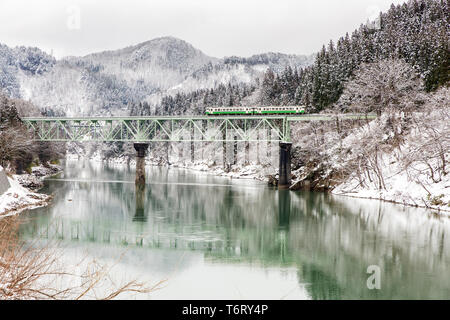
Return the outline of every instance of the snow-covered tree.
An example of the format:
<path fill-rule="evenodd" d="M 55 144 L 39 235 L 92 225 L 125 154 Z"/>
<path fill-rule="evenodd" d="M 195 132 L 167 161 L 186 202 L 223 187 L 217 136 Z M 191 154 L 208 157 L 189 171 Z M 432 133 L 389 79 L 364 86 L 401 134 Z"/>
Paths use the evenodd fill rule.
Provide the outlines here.
<path fill-rule="evenodd" d="M 379 115 L 381 115 L 382 110 L 389 109 L 400 111 L 408 111 L 413 109 L 423 103 L 420 93 L 423 89 L 423 83 L 417 75 L 412 66 L 401 60 L 395 59 L 388 59 L 377 62 L 362 64 L 352 80 L 347 83 L 343 93 L 338 103 L 342 108 L 347 106 L 353 110 L 366 113 L 371 112 L 375 112 Z"/>

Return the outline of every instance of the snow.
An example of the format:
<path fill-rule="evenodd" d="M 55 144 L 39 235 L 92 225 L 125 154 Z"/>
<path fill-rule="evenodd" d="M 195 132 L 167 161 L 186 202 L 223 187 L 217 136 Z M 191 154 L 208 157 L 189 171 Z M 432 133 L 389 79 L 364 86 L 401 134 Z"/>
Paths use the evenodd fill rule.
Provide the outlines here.
<path fill-rule="evenodd" d="M 255 72 L 243 65 L 236 65 L 227 68 L 223 67 L 213 72 L 204 73 L 200 77 L 195 74 L 188 77 L 182 82 L 167 90 L 166 94 L 174 95 L 179 92 L 183 92 L 187 93 L 195 90 L 215 88 L 221 84 L 225 85 L 230 84 L 234 85 L 242 83 L 251 84 L 258 76 L 262 76 L 262 72 Z"/>
<path fill-rule="evenodd" d="M 263 181 L 266 180 L 265 168 L 261 165 L 252 164 L 246 165 L 232 165 L 229 171 L 224 169 L 222 166 L 212 165 L 212 162 L 202 161 L 198 161 L 193 163 L 187 162 L 176 162 L 171 164 L 171 166 L 179 168 L 183 168 L 198 171 L 207 172 L 213 174 L 217 176 L 222 176 L 237 179 L 251 179 Z"/>
<path fill-rule="evenodd" d="M 444 206 L 450 202 L 450 178 L 447 174 L 441 181 L 436 183 L 427 181 L 425 188 L 415 181 L 428 180 L 424 174 L 412 180 L 405 171 L 398 172 L 401 170 L 396 164 L 392 164 L 393 158 L 386 156 L 383 162 L 391 164 L 383 167 L 387 178 L 385 178 L 386 189 L 380 190 L 371 185 L 364 187 L 360 186 L 359 181 L 355 178 L 351 178 L 338 186 L 331 191 L 334 194 L 348 195 L 354 197 L 373 199 L 379 199 L 393 202 L 401 204 L 437 209 L 450 212 L 450 206 Z M 432 205 L 429 193 L 435 197 L 437 196 L 445 205 Z"/>
<path fill-rule="evenodd" d="M 198 160 L 193 163 L 184 159 L 171 160 L 169 165 L 166 163 L 161 163 L 160 159 L 147 156 L 146 159 L 146 166 L 160 166 L 162 165 L 176 168 L 180 168 L 213 174 L 213 175 L 227 177 L 235 179 L 250 179 L 262 181 L 266 180 L 268 174 L 272 174 L 273 168 L 269 168 L 266 166 L 251 163 L 247 165 L 241 164 L 231 165 L 230 170 L 226 170 L 220 165 L 216 165 L 210 160 L 206 159 L 202 160 Z M 105 162 L 111 165 L 126 165 L 135 166 L 136 161 L 125 156 L 105 158 L 98 152 L 95 152 L 92 156 L 88 157 L 68 153 L 66 156 L 66 160 L 74 161 L 73 160 L 87 159 L 94 162 Z"/>
<path fill-rule="evenodd" d="M 51 197 L 47 195 L 31 192 L 27 189 L 21 186 L 19 182 L 15 180 L 8 177 L 8 180 L 11 186 L 4 194 L 0 196 L 0 217 L 16 214 L 26 209 L 30 209 L 39 207 L 47 204 Z"/>
<path fill-rule="evenodd" d="M 0 69 L 0 86 L 5 88 L 9 96 L 28 100 L 40 108 L 54 115 L 78 116 L 83 115 L 115 115 L 128 114 L 130 104 L 147 100 L 152 106 L 158 104 L 163 96 L 205 88 L 214 88 L 220 84 L 233 83 L 249 83 L 254 81 L 269 67 L 275 70 L 281 70 L 288 65 L 300 67 L 310 65 L 313 61 L 312 56 L 293 55 L 266 53 L 247 58 L 233 57 L 220 59 L 208 56 L 185 41 L 172 37 L 162 37 L 119 50 L 100 52 L 81 57 L 70 57 L 57 60 L 36 48 L 10 48 L 0 44 L 0 65 L 4 66 L 3 73 Z"/>
<path fill-rule="evenodd" d="M 32 174 L 13 175 L 12 178 L 8 177 L 7 178 L 10 184 L 10 188 L 2 195 L 0 197 L 0 217 L 10 215 L 14 215 L 19 213 L 26 209 L 31 209 L 47 205 L 53 196 L 32 191 L 29 189 L 37 190 L 43 186 L 42 180 L 46 177 L 56 174 L 62 170 L 61 166 L 51 164 L 46 167 L 41 165 L 32 168 Z"/>
<path fill-rule="evenodd" d="M 403 135 L 403 141 L 399 147 L 381 153 L 378 158 L 380 172 L 383 177 L 384 188 L 380 188 L 375 178 L 372 183 L 366 180 L 363 185 L 355 172 L 345 181 L 331 191 L 335 194 L 342 194 L 357 197 L 384 200 L 402 204 L 423 207 L 450 212 L 450 175 L 443 173 L 441 159 L 435 148 L 439 141 L 444 149 L 442 156 L 448 160 L 450 150 L 445 149 L 449 142 L 444 133 L 449 131 L 448 122 L 442 120 L 445 108 L 431 110 L 425 115 L 416 114 L 420 124 L 411 127 L 409 132 Z M 373 121 L 348 136 L 344 141 L 343 146 L 357 146 L 369 136 L 374 136 L 383 129 L 382 124 L 386 122 L 386 114 L 377 121 Z M 443 136 L 429 136 L 428 128 L 432 128 L 432 132 L 440 132 Z M 392 137 L 392 132 L 383 135 L 383 142 Z M 343 163 L 337 155 L 332 159 L 332 163 Z M 430 174 L 430 168 L 433 168 L 435 177 Z M 372 169 L 368 171 L 375 177 L 374 170 Z"/>

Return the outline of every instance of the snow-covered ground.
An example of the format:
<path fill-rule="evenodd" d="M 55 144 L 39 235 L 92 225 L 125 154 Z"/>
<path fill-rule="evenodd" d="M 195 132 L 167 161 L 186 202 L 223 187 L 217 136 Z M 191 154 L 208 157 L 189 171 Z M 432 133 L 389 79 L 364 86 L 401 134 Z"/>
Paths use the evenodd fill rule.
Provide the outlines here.
<path fill-rule="evenodd" d="M 57 173 L 61 171 L 61 167 L 55 165 L 51 165 L 47 167 L 40 166 L 32 168 L 32 174 L 17 175 L 13 175 L 13 177 L 7 177 L 10 187 L 4 194 L 0 195 L 0 217 L 2 217 L 17 214 L 26 209 L 31 209 L 47 205 L 53 197 L 50 195 L 42 194 L 31 191 L 31 189 L 35 190 L 41 188 L 43 178 Z"/>
<path fill-rule="evenodd" d="M 347 179 L 332 190 L 333 194 L 342 194 L 357 197 L 379 199 L 402 204 L 430 208 L 450 212 L 450 175 L 444 167 L 450 156 L 448 148 L 449 138 L 445 133 L 449 131 L 448 121 L 441 121 L 446 118 L 445 108 L 432 110 L 425 115 L 413 115 L 418 119 L 416 124 L 410 125 L 409 130 L 404 133 L 397 125 L 396 129 L 402 136 L 401 143 L 395 148 L 390 146 L 371 159 L 372 164 L 364 174 L 353 172 Z M 356 152 L 365 152 L 359 146 L 372 143 L 369 137 L 381 137 L 378 143 L 383 149 L 383 142 L 394 137 L 395 132 L 386 130 L 387 116 L 383 115 L 379 121 L 374 121 L 359 129 L 353 134 L 348 136 L 344 141 L 344 145 L 355 147 Z M 335 163 L 341 163 L 340 159 L 335 159 Z"/>
<path fill-rule="evenodd" d="M 443 176 L 442 180 L 436 183 L 428 180 L 425 176 L 419 179 L 412 180 L 407 172 L 399 170 L 398 166 L 392 163 L 384 168 L 387 174 L 384 182 L 386 188 L 381 190 L 372 185 L 363 187 L 355 177 L 351 178 L 330 191 L 334 194 L 344 195 L 361 198 L 376 199 L 384 200 L 406 205 L 418 206 L 450 212 L 450 175 Z M 428 181 L 421 184 L 417 181 Z M 384 161 L 389 162 L 388 157 Z"/>
<path fill-rule="evenodd" d="M 51 198 L 52 197 L 44 194 L 35 193 L 21 186 L 19 182 L 15 180 L 8 177 L 11 186 L 4 194 L 0 196 L 0 216 L 3 216 L 16 214 L 26 209 L 34 208 L 46 205 Z"/>
<path fill-rule="evenodd" d="M 213 165 L 211 162 L 203 161 L 198 161 L 193 163 L 187 162 L 177 162 L 172 164 L 173 167 L 184 168 L 192 170 L 207 172 L 219 176 L 223 176 L 236 179 L 253 179 L 262 181 L 267 180 L 267 170 L 263 166 L 254 164 L 244 165 L 234 165 L 230 166 L 229 170 L 225 170 L 222 166 Z"/>

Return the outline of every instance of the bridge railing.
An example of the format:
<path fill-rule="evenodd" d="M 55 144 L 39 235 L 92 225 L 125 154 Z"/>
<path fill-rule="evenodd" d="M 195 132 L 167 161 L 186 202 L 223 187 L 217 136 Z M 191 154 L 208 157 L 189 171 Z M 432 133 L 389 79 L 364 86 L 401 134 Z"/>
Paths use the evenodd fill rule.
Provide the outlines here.
<path fill-rule="evenodd" d="M 256 141 L 279 142 L 290 142 L 290 123 L 294 121 L 329 121 L 337 118 L 333 115 L 312 114 L 299 116 L 238 116 L 230 117 L 190 116 L 172 117 L 90 117 L 68 118 L 23 118 L 24 123 L 34 132 L 34 139 L 41 141 L 72 141 L 81 142 L 85 141 L 102 142 L 133 142 L 137 143 L 158 142 L 213 142 L 228 141 L 247 142 Z M 347 119 L 373 119 L 373 115 L 348 114 L 340 117 Z"/>

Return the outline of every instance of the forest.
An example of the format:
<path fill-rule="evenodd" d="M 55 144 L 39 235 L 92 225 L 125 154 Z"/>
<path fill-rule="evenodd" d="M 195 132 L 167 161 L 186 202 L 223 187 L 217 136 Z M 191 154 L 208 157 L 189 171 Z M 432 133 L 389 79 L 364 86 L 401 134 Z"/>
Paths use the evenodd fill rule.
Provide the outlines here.
<path fill-rule="evenodd" d="M 31 167 L 38 164 L 47 165 L 51 162 L 56 162 L 65 156 L 65 146 L 60 144 L 32 141 L 32 134 L 22 122 L 21 117 L 35 115 L 40 115 L 39 110 L 31 103 L 18 99 L 12 99 L 0 94 L 0 166 L 8 169 L 18 174 L 26 172 L 31 174 Z"/>
<path fill-rule="evenodd" d="M 269 68 L 261 79 L 252 84 L 230 85 L 221 85 L 209 90 L 196 90 L 190 93 L 179 93 L 165 96 L 156 108 L 155 114 L 204 114 L 205 106 L 274 105 L 306 105 L 309 112 L 319 112 L 337 103 L 347 84 L 355 75 L 362 65 L 385 60 L 402 60 L 411 66 L 423 83 L 423 87 L 426 92 L 432 92 L 443 86 L 448 86 L 450 63 L 449 41 L 450 5 L 448 0 L 411 0 L 401 5 L 393 6 L 385 13 L 381 13 L 376 21 L 360 25 L 358 29 L 339 38 L 335 44 L 332 40 L 318 52 L 312 65 L 302 68 L 287 66 L 281 73 Z M 144 102 L 131 107 L 131 115 L 148 114 L 149 109 Z"/>

